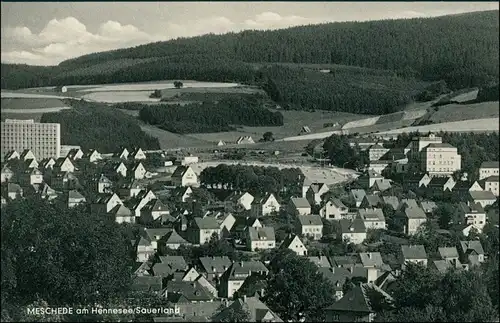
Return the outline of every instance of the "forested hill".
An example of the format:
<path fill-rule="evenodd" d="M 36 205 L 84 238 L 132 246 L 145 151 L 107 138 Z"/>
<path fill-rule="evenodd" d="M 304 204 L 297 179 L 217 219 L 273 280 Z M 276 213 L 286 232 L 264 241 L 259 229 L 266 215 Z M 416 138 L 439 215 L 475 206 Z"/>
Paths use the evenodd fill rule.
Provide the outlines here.
<path fill-rule="evenodd" d="M 451 88 L 480 86 L 498 79 L 499 71 L 499 11 L 486 11 L 440 17 L 362 22 L 346 22 L 304 26 L 272 31 L 247 31 L 222 35 L 208 35 L 149 44 L 131 48 L 87 55 L 63 62 L 59 66 L 43 70 L 39 68 L 33 69 L 34 76 L 30 78 L 31 67 L 15 65 L 2 65 L 2 88 L 80 83 L 96 83 L 142 81 L 170 78 L 197 78 L 201 80 L 251 82 L 255 79 L 255 65 L 249 63 L 290 63 L 339 64 L 388 70 L 426 80 L 445 80 Z"/>

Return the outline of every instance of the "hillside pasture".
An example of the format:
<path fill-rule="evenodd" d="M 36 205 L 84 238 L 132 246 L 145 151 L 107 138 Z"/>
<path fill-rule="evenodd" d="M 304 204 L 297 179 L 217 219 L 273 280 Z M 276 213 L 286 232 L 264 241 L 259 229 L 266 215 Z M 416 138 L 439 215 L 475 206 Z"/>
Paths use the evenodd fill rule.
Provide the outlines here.
<path fill-rule="evenodd" d="M 377 117 L 364 118 L 364 119 L 352 121 L 345 124 L 342 128 L 343 129 L 349 129 L 354 128 L 365 127 L 370 126 L 376 124 L 380 117 L 381 116 L 377 116 Z"/>
<path fill-rule="evenodd" d="M 437 111 L 436 111 L 431 115 L 430 120 L 435 123 L 452 122 L 457 121 L 479 119 L 499 117 L 499 100 L 494 102 L 486 102 L 471 104 L 464 105 L 458 104 L 451 104 L 439 107 Z"/>
<path fill-rule="evenodd" d="M 229 97 L 244 95 L 254 94 L 267 95 L 264 91 L 256 87 L 242 86 L 230 87 L 227 86 L 223 87 L 185 87 L 177 89 L 175 88 L 161 89 L 162 99 L 166 100 L 197 101 L 214 101 Z"/>
<path fill-rule="evenodd" d="M 397 134 L 406 132 L 406 133 L 418 131 L 423 133 L 428 132 L 441 132 L 439 131 L 448 132 L 484 132 L 499 131 L 499 117 L 489 118 L 449 122 L 432 124 L 428 125 L 408 127 L 401 128 L 388 131 L 379 132 L 378 134 L 389 135 Z"/>
<path fill-rule="evenodd" d="M 458 102 L 458 103 L 471 101 L 476 99 L 479 91 L 479 89 L 471 89 L 473 90 L 468 89 L 470 90 L 465 90 L 457 91 L 457 93 L 454 93 L 450 98 L 451 101 Z"/>
<path fill-rule="evenodd" d="M 383 124 L 392 122 L 396 122 L 402 120 L 403 120 L 405 114 L 402 110 L 401 112 L 398 112 L 390 114 L 380 116 L 377 121 L 376 124 Z"/>
<path fill-rule="evenodd" d="M 104 92 L 99 91 L 83 95 L 82 98 L 87 99 L 93 101 L 109 103 L 137 102 L 158 102 L 161 100 L 157 98 L 150 98 L 151 91 L 108 91 Z"/>
<path fill-rule="evenodd" d="M 65 108 L 69 106 L 62 101 L 62 100 L 54 98 L 1 98 L 1 111 L 14 110 L 23 110 L 42 109 Z"/>
<path fill-rule="evenodd" d="M 98 92 L 121 91 L 153 91 L 159 89 L 161 90 L 166 89 L 175 89 L 174 83 L 176 80 L 165 80 L 167 81 L 154 82 L 138 83 L 105 84 L 107 85 L 97 85 L 92 88 L 85 88 L 79 91 L 84 92 Z M 230 88 L 240 86 L 236 83 L 208 82 L 200 82 L 189 80 L 177 80 L 182 82 L 183 84 L 183 88 L 221 88 L 226 87 Z"/>

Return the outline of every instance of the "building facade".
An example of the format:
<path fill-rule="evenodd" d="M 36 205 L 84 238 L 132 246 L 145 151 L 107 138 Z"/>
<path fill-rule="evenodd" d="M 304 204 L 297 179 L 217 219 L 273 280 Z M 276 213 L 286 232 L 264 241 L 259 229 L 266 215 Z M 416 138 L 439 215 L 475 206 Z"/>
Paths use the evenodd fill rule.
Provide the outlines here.
<path fill-rule="evenodd" d="M 430 176 L 448 176 L 461 169 L 461 155 L 458 154 L 456 148 L 449 144 L 443 143 L 428 144 L 421 152 L 421 169 L 426 172 L 428 172 Z"/>
<path fill-rule="evenodd" d="M 61 147 L 61 139 L 60 124 L 56 123 L 35 123 L 34 120 L 22 120 L 6 119 L 5 122 L 1 122 L 1 153 L 2 159 L 10 150 L 23 151 L 29 148 L 33 153 L 39 161 L 46 158 L 59 158 Z"/>

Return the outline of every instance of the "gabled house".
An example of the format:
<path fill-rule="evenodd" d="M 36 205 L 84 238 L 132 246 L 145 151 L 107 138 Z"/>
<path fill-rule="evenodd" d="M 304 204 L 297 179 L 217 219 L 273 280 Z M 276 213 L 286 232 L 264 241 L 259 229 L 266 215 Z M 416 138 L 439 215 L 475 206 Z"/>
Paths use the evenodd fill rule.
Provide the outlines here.
<path fill-rule="evenodd" d="M 122 205 L 123 203 L 119 197 L 114 193 L 108 193 L 104 194 L 100 194 L 96 200 L 91 206 L 91 211 L 100 214 L 105 214 L 110 212 L 114 207 L 118 205 Z"/>
<path fill-rule="evenodd" d="M 53 169 L 53 168 L 56 163 L 56 161 L 52 158 L 47 158 L 43 160 L 42 160 L 38 167 L 40 167 L 44 169 Z"/>
<path fill-rule="evenodd" d="M 452 190 L 454 194 L 456 194 L 460 196 L 461 197 L 466 197 L 469 191 L 482 191 L 484 190 L 481 186 L 478 181 L 474 181 L 474 182 L 467 180 L 460 180 L 459 182 L 458 180 Z"/>
<path fill-rule="evenodd" d="M 430 181 L 427 185 L 427 189 L 436 192 L 452 192 L 453 189 L 456 183 L 453 178 L 454 177 L 448 176 L 450 177 L 441 177 L 435 176 L 437 177 L 432 177 Z"/>
<path fill-rule="evenodd" d="M 449 261 L 441 259 L 439 260 L 433 260 L 430 265 L 430 268 L 433 269 L 437 270 L 439 273 L 443 274 L 445 273 L 452 268 L 459 269 L 468 269 L 468 265 L 463 265 L 459 260 L 453 261 Z"/>
<path fill-rule="evenodd" d="M 426 251 L 423 245 L 403 245 L 401 246 L 402 262 L 402 268 L 404 269 L 405 268 L 405 264 L 410 262 L 411 263 L 418 264 L 426 267 L 428 262 L 427 255 Z"/>
<path fill-rule="evenodd" d="M 306 195 L 309 188 L 312 183 L 313 182 L 306 177 L 304 177 L 302 183 L 301 189 L 302 193 L 301 197 L 305 198 L 307 197 Z"/>
<path fill-rule="evenodd" d="M 198 186 L 198 176 L 190 166 L 178 166 L 175 170 L 171 177 L 172 185 L 177 186 Z"/>
<path fill-rule="evenodd" d="M 215 234 L 220 238 L 221 231 L 220 227 L 218 223 L 214 217 L 210 217 L 200 218 L 196 217 L 188 228 L 190 239 L 194 244 L 204 244 L 209 242 L 213 234 Z"/>
<path fill-rule="evenodd" d="M 187 310 L 192 307 L 196 307 L 201 308 L 200 304 L 207 303 L 212 303 L 214 299 L 214 295 L 207 289 L 203 286 L 197 282 L 190 282 L 173 280 L 168 282 L 166 288 L 162 289 L 162 294 L 169 303 L 174 304 L 178 307 L 183 307 Z"/>
<path fill-rule="evenodd" d="M 191 187 L 189 186 L 185 186 L 187 187 L 182 187 L 180 192 L 178 196 L 183 203 L 187 202 L 187 201 L 193 193 L 193 191 Z"/>
<path fill-rule="evenodd" d="M 231 313 L 238 312 L 245 309 L 249 314 L 249 322 L 283 322 L 283 320 L 266 305 L 260 301 L 258 297 L 249 297 L 245 296 L 236 300 L 228 307 L 217 314 L 213 317 L 213 322 L 226 322 L 233 317 Z"/>
<path fill-rule="evenodd" d="M 141 162 L 138 162 L 132 166 L 131 173 L 132 171 L 132 177 L 135 179 L 143 179 L 145 176 L 147 171 Z"/>
<path fill-rule="evenodd" d="M 324 204 L 321 208 L 319 212 L 319 215 L 323 218 L 327 219 L 328 220 L 338 220 L 346 218 L 348 212 L 348 208 L 337 198 L 332 198 L 327 201 Z"/>
<path fill-rule="evenodd" d="M 155 256 L 154 262 L 150 269 L 153 276 L 160 276 L 164 278 L 170 278 L 177 273 L 182 273 L 182 276 L 184 276 L 185 272 L 189 267 L 185 260 L 183 256 L 174 256 L 168 255 L 170 256 Z"/>
<path fill-rule="evenodd" d="M 32 169 L 27 169 L 21 174 L 20 179 L 20 184 L 24 185 L 25 186 L 30 186 L 36 184 L 41 184 L 43 181 L 43 173 L 39 170 L 36 168 L 30 168 Z"/>
<path fill-rule="evenodd" d="M 14 173 L 10 168 L 5 165 L 2 167 L 1 174 L 1 183 L 8 182 L 14 177 Z"/>
<path fill-rule="evenodd" d="M 366 208 L 362 209 L 359 209 L 358 212 L 359 217 L 362 219 L 365 225 L 366 229 L 386 229 L 386 222 L 384 214 L 382 209 L 380 208 Z"/>
<path fill-rule="evenodd" d="M 360 208 L 373 208 L 378 207 L 381 203 L 382 205 L 382 200 L 379 196 L 374 194 L 369 194 L 371 195 L 365 195 L 359 207 Z"/>
<path fill-rule="evenodd" d="M 363 189 L 369 189 L 374 185 L 376 181 L 382 181 L 386 180 L 381 174 L 376 172 L 372 170 L 368 170 L 365 174 L 363 174 L 357 178 L 357 181 L 362 188 L 363 186 Z"/>
<path fill-rule="evenodd" d="M 74 207 L 78 205 L 86 202 L 86 198 L 80 193 L 76 190 L 71 190 L 68 192 L 67 203 L 68 208 L 70 208 Z"/>
<path fill-rule="evenodd" d="M 119 164 L 114 165 L 113 169 L 113 173 L 123 177 L 126 177 L 127 175 L 127 168 L 123 162 L 117 163 Z"/>
<path fill-rule="evenodd" d="M 140 147 L 138 148 L 133 149 L 130 155 L 131 158 L 137 160 L 143 160 L 147 159 L 146 155 L 143 150 Z"/>
<path fill-rule="evenodd" d="M 363 252 L 359 253 L 360 260 L 364 268 L 374 268 L 383 269 L 387 267 L 384 263 L 384 262 L 380 253 L 381 252 Z"/>
<path fill-rule="evenodd" d="M 352 203 L 356 207 L 360 207 L 361 204 L 363 200 L 366 195 L 366 191 L 362 189 L 352 189 L 349 193 L 349 197 L 350 203 Z"/>
<path fill-rule="evenodd" d="M 241 239 L 246 238 L 248 232 L 248 228 L 252 227 L 256 228 L 260 228 L 263 227 L 262 223 L 260 222 L 258 218 L 252 217 L 245 217 L 239 216 L 235 218 L 235 222 L 231 229 L 231 233 L 235 236 Z"/>
<path fill-rule="evenodd" d="M 200 271 L 209 281 L 213 281 L 220 277 L 232 264 L 231 260 L 226 256 L 220 257 L 203 257 L 199 258 L 200 265 L 201 263 Z"/>
<path fill-rule="evenodd" d="M 185 245 L 186 246 L 191 244 L 181 236 L 179 234 L 176 230 L 172 230 L 171 232 L 166 234 L 163 239 L 164 241 L 162 242 L 167 248 L 172 249 L 177 249 L 181 246 Z"/>
<path fill-rule="evenodd" d="M 33 152 L 29 149 L 24 149 L 20 156 L 20 158 L 21 160 L 26 161 L 30 159 L 36 160 L 36 157 Z"/>
<path fill-rule="evenodd" d="M 374 184 L 370 189 L 371 192 L 375 193 L 384 192 L 392 188 L 392 186 L 390 180 L 383 179 L 385 180 L 376 180 Z"/>
<path fill-rule="evenodd" d="M 84 152 L 79 148 L 76 148 L 69 150 L 68 154 L 65 156 L 72 160 L 75 160 L 82 159 L 84 155 Z"/>
<path fill-rule="evenodd" d="M 442 260 L 453 262 L 454 261 L 459 261 L 459 256 L 458 251 L 456 247 L 439 247 L 438 250 L 438 252 Z"/>
<path fill-rule="evenodd" d="M 420 201 L 419 203 L 420 207 L 426 214 L 430 214 L 437 209 L 437 205 L 435 202 L 431 201 Z"/>
<path fill-rule="evenodd" d="M 475 183 L 482 189 L 480 190 L 491 191 L 497 198 L 499 195 L 499 177 L 500 176 L 496 175 L 494 176 L 490 176 L 483 179 Z M 478 191 L 481 189 L 475 189 Z"/>
<path fill-rule="evenodd" d="M 164 215 L 169 215 L 170 211 L 168 207 L 162 202 L 158 199 L 152 199 L 144 205 L 140 210 L 140 215 L 139 222 L 146 225 L 152 223 L 160 218 Z"/>
<path fill-rule="evenodd" d="M 113 184 L 105 175 L 101 174 L 97 184 L 97 189 L 98 193 L 109 193 L 113 185 Z"/>
<path fill-rule="evenodd" d="M 252 137 L 250 136 L 242 136 L 237 139 L 236 144 L 253 144 L 255 143 Z"/>
<path fill-rule="evenodd" d="M 428 186 L 431 180 L 431 178 L 428 174 L 424 173 L 426 174 L 418 174 L 408 175 L 403 178 L 403 185 L 407 187 L 409 189 L 413 190 L 417 189 L 421 187 L 425 187 L 424 188 Z"/>
<path fill-rule="evenodd" d="M 143 190 L 137 194 L 131 202 L 135 202 L 131 205 L 131 209 L 134 213 L 136 217 L 140 217 L 142 208 L 146 206 L 149 202 L 155 199 L 157 199 L 156 195 L 150 190 Z"/>
<path fill-rule="evenodd" d="M 280 248 L 284 249 L 286 248 L 291 250 L 300 256 L 306 256 L 307 254 L 307 249 L 301 240 L 297 235 L 293 234 L 288 234 L 285 238 L 282 243 L 281 242 Z"/>
<path fill-rule="evenodd" d="M 280 205 L 274 194 L 268 193 L 263 197 L 254 199 L 251 205 L 251 209 L 253 216 L 258 217 L 263 216 L 267 216 L 279 211 Z"/>
<path fill-rule="evenodd" d="M 193 267 L 191 267 L 191 268 L 187 270 L 181 280 L 184 281 L 193 281 L 197 282 L 204 287 L 210 291 L 214 296 L 214 297 L 218 297 L 218 291 L 214 285 L 208 281 L 206 277 L 201 274 Z"/>
<path fill-rule="evenodd" d="M 127 160 L 130 154 L 128 150 L 127 149 L 122 147 L 119 151 L 114 154 L 114 157 L 118 157 L 116 158 Z"/>
<path fill-rule="evenodd" d="M 136 253 L 136 261 L 139 262 L 143 262 L 147 261 L 155 254 L 156 250 L 156 243 L 154 243 L 144 236 L 140 235 L 136 240 L 132 240 L 132 246 L 135 247 Z M 161 283 L 161 278 L 160 281 Z"/>
<path fill-rule="evenodd" d="M 346 241 L 350 243 L 359 244 L 363 243 L 367 236 L 367 230 L 363 220 L 359 218 L 354 218 L 356 219 L 350 220 L 344 219 L 339 221 L 339 234 L 342 240 L 342 241 Z"/>
<path fill-rule="evenodd" d="M 382 196 L 381 199 L 382 199 L 382 203 L 387 205 L 391 206 L 394 211 L 397 210 L 398 207 L 400 203 L 399 198 L 396 196 Z"/>
<path fill-rule="evenodd" d="M 320 240 L 323 235 L 323 225 L 321 217 L 318 215 L 297 215 L 297 229 L 300 234 L 305 237 L 309 237 L 315 240 Z"/>
<path fill-rule="evenodd" d="M 161 294 L 162 290 L 162 277 L 148 276 L 135 276 L 132 281 L 131 288 L 132 292 L 143 292 L 157 294 Z"/>
<path fill-rule="evenodd" d="M 97 150 L 93 149 L 89 149 L 86 154 L 85 153 L 83 158 L 90 160 L 88 161 L 92 163 L 96 163 L 101 160 L 102 160 L 102 156 Z"/>
<path fill-rule="evenodd" d="M 469 225 L 473 225 L 477 229 L 480 234 L 486 224 L 486 213 L 480 203 L 472 204 L 468 205 L 464 202 L 460 202 L 458 206 L 458 211 L 460 216 L 464 219 L 464 223 L 468 226 Z"/>
<path fill-rule="evenodd" d="M 136 218 L 133 212 L 123 204 L 118 204 L 112 208 L 108 213 L 110 215 L 115 219 L 115 222 L 120 223 L 135 223 L 135 218 Z"/>
<path fill-rule="evenodd" d="M 415 205 L 411 204 L 409 205 L 403 202 L 402 201 L 402 206 L 396 214 L 396 216 L 402 220 L 404 224 L 404 232 L 408 235 L 412 235 L 416 233 L 422 224 L 426 222 L 427 218 L 425 212 L 415 203 Z"/>
<path fill-rule="evenodd" d="M 39 166 L 39 164 L 36 159 L 27 159 L 25 160 L 24 161 L 24 167 L 25 169 L 29 169 L 38 168 Z"/>
<path fill-rule="evenodd" d="M 247 229 L 246 246 L 249 251 L 263 250 L 270 249 L 274 249 L 276 245 L 275 233 L 273 227 L 248 227 Z"/>
<path fill-rule="evenodd" d="M 48 185 L 45 183 L 44 183 L 40 185 L 39 188 L 38 192 L 42 199 L 46 199 L 49 201 L 53 200 L 58 197 L 58 193 Z"/>
<path fill-rule="evenodd" d="M 59 172 L 67 172 L 72 173 L 75 171 L 75 167 L 71 161 L 70 158 L 66 157 L 62 157 L 57 159 L 55 165 L 54 163 L 53 169 Z"/>
<path fill-rule="evenodd" d="M 4 156 L 4 160 L 7 161 L 13 159 L 20 159 L 20 155 L 16 150 L 12 150 L 10 151 Z"/>
<path fill-rule="evenodd" d="M 234 209 L 236 211 L 247 210 L 247 211 L 252 209 L 252 204 L 254 200 L 254 196 L 247 192 L 233 192 L 224 200 L 224 204 L 226 207 Z"/>
<path fill-rule="evenodd" d="M 306 197 L 310 204 L 311 205 L 317 205 L 321 204 L 322 200 L 322 195 L 329 191 L 329 190 L 328 186 L 324 183 L 312 183 L 306 193 Z"/>
<path fill-rule="evenodd" d="M 235 292 L 239 290 L 247 278 L 252 275 L 257 275 L 262 277 L 266 275 L 269 271 L 262 262 L 258 261 L 243 261 L 231 263 L 231 265 L 224 273 L 220 278 L 220 291 L 219 296 L 226 298 L 232 298 Z"/>
<path fill-rule="evenodd" d="M 321 268 L 330 268 L 332 267 L 330 262 L 326 256 L 311 256 L 307 258 L 316 265 Z"/>
<path fill-rule="evenodd" d="M 291 198 L 289 203 L 287 207 L 290 214 L 297 215 L 307 215 L 311 214 L 311 206 L 309 202 L 306 198 Z"/>
<path fill-rule="evenodd" d="M 484 250 L 479 240 L 472 241 L 460 241 L 460 249 L 459 249 L 461 261 L 462 263 L 466 263 L 471 266 L 475 266 L 479 265 L 485 261 L 485 255 Z"/>
<path fill-rule="evenodd" d="M 355 285 L 339 300 L 325 309 L 327 322 L 373 322 L 378 311 L 392 309 L 394 301 L 392 297 L 374 284 L 372 283 L 363 283 L 361 284 Z"/>
<path fill-rule="evenodd" d="M 53 173 L 50 178 L 50 181 L 51 187 L 58 191 L 74 189 L 77 187 L 79 182 L 77 177 L 73 173 L 65 172 L 67 173 L 61 172 L 57 172 L 59 173 Z"/>
<path fill-rule="evenodd" d="M 119 189 L 119 195 L 125 198 L 132 198 L 138 196 L 140 193 L 145 191 L 145 187 L 143 184 L 139 183 L 139 181 L 132 179 L 132 180 L 122 185 Z"/>
<path fill-rule="evenodd" d="M 19 184 L 13 183 L 8 182 L 6 186 L 4 188 L 4 194 L 2 194 L 4 198 L 10 199 L 12 200 L 23 197 L 23 190 Z"/>
<path fill-rule="evenodd" d="M 376 161 L 381 159 L 381 157 L 385 155 L 390 149 L 384 147 L 380 144 L 375 144 L 371 146 L 370 146 L 367 151 L 368 151 L 369 159 L 371 161 Z"/>
<path fill-rule="evenodd" d="M 236 218 L 230 213 L 227 213 L 223 214 L 219 215 L 221 216 L 216 217 L 216 219 L 219 224 L 220 230 L 221 228 L 221 233 L 223 237 L 227 237 L 229 236 L 232 229 L 236 222 Z"/>
<path fill-rule="evenodd" d="M 490 205 L 494 204 L 497 199 L 495 195 L 490 191 L 471 191 L 473 192 L 469 192 L 469 195 L 468 200 L 469 204 L 474 204 L 479 203 L 483 208 L 489 205 Z"/>
<path fill-rule="evenodd" d="M 479 179 L 481 180 L 490 176 L 499 176 L 499 162 L 497 161 L 486 161 L 481 164 L 481 165 L 479 169 Z"/>

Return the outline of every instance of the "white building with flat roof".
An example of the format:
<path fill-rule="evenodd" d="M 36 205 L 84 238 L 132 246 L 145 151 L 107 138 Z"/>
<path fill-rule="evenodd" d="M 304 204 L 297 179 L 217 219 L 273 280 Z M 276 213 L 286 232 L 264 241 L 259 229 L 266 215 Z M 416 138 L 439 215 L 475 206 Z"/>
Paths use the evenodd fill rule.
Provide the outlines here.
<path fill-rule="evenodd" d="M 461 169 L 461 155 L 458 154 L 456 147 L 446 143 L 433 143 L 426 146 L 421 152 L 421 169 L 426 172 L 431 176 L 448 176 Z"/>
<path fill-rule="evenodd" d="M 1 158 L 3 159 L 6 154 L 13 150 L 20 152 L 26 149 L 30 149 L 34 154 L 38 160 L 49 158 L 59 158 L 61 149 L 61 139 L 60 124 L 56 123 L 37 123 L 32 120 L 24 120 L 6 119 L 5 122 L 1 122 Z"/>

